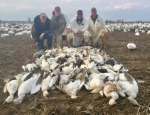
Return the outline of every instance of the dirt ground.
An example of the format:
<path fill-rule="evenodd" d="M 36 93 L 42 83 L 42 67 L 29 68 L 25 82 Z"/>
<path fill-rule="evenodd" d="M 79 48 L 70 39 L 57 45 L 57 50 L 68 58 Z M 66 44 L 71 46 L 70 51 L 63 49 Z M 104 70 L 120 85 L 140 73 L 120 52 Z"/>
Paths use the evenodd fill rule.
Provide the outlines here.
<path fill-rule="evenodd" d="M 121 31 L 116 31 L 109 34 L 109 43 L 106 49 L 106 53 L 113 57 L 120 63 L 121 63 L 129 69 L 129 73 L 137 80 L 143 80 L 146 82 L 139 84 L 139 93 L 136 99 L 143 107 L 138 107 L 133 105 L 125 98 L 120 97 L 118 101 L 117 99 L 117 104 L 113 106 L 109 106 L 108 103 L 109 99 L 105 97 L 102 97 L 98 94 L 91 94 L 83 88 L 78 94 L 78 95 L 82 97 L 75 100 L 71 100 L 67 95 L 57 90 L 51 91 L 48 99 L 45 99 L 40 91 L 34 95 L 26 95 L 26 96 L 22 104 L 16 105 L 12 103 L 3 105 L 4 100 L 7 98 L 8 94 L 4 94 L 3 91 L 4 83 L 4 79 L 10 78 L 17 74 L 22 72 L 21 65 L 29 63 L 33 61 L 32 56 L 37 50 L 33 43 L 33 40 L 27 36 L 17 36 L 19 37 L 12 36 L 4 38 L 0 38 L 0 92 L 1 90 L 0 97 L 0 115 L 136 115 L 137 113 L 143 115 L 150 114 L 150 109 L 148 108 L 150 104 L 150 45 L 150 37 L 145 34 L 141 34 L 140 36 L 135 36 L 133 32 L 129 32 L 125 33 Z M 128 42 L 134 42 L 137 46 L 137 50 L 129 51 L 126 47 Z M 16 93 L 15 98 L 18 97 Z"/>

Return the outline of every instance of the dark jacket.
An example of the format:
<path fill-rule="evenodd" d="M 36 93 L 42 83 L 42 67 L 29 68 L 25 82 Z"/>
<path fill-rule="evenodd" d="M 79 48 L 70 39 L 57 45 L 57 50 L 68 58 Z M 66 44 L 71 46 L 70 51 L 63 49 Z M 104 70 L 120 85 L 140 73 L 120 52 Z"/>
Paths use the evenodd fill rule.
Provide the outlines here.
<path fill-rule="evenodd" d="M 43 32 L 41 28 L 41 24 L 40 15 L 39 15 L 35 17 L 34 20 L 34 24 L 32 26 L 32 31 L 31 29 L 32 36 L 36 43 L 37 42 L 39 41 L 39 37 Z M 48 34 L 53 32 L 53 24 L 51 20 L 47 17 L 46 21 L 43 27 L 44 33 L 44 37 Z"/>

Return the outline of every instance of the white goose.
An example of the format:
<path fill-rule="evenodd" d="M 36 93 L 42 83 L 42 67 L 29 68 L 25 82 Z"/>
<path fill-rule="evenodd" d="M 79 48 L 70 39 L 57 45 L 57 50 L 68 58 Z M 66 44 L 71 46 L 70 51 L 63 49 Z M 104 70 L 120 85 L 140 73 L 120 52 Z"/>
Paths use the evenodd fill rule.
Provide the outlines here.
<path fill-rule="evenodd" d="M 42 66 L 42 60 L 44 59 L 44 55 L 43 54 L 40 58 L 36 58 L 35 61 L 36 65 L 40 67 Z"/>
<path fill-rule="evenodd" d="M 29 74 L 31 73 L 20 73 L 22 74 L 18 74 L 18 75 L 14 77 L 14 80 L 7 81 L 4 87 L 4 93 L 9 92 L 10 95 L 9 95 L 3 104 L 5 103 L 9 103 L 13 101 L 14 97 L 14 95 L 18 89 L 21 83 L 28 79 L 28 77 L 29 79 L 31 75 Z"/>
<path fill-rule="evenodd" d="M 1 38 L 8 37 L 10 35 L 8 34 L 1 34 Z"/>
<path fill-rule="evenodd" d="M 67 75 L 71 73 L 74 69 L 74 64 L 72 63 L 71 62 L 69 66 L 66 66 L 62 68 L 62 72 Z"/>
<path fill-rule="evenodd" d="M 50 77 L 52 77 L 50 80 L 49 84 L 49 88 L 52 88 L 56 82 L 58 78 L 58 75 L 54 75 L 54 74 Z"/>
<path fill-rule="evenodd" d="M 60 76 L 59 87 L 61 87 L 62 89 L 63 85 L 67 84 L 70 80 L 70 75 L 62 75 L 62 73 Z"/>
<path fill-rule="evenodd" d="M 77 97 L 77 91 L 79 90 L 80 84 L 80 80 L 79 79 L 77 80 L 73 81 L 75 82 L 70 81 L 69 84 L 63 85 L 63 87 L 62 88 L 58 87 L 57 88 L 65 93 L 69 96 L 72 98 L 70 99 L 75 99 L 79 97 L 78 95 Z"/>
<path fill-rule="evenodd" d="M 37 65 L 36 64 L 32 62 L 31 64 L 23 65 L 22 68 L 24 71 L 28 70 L 30 72 L 35 71 L 33 70 L 37 69 Z"/>
<path fill-rule="evenodd" d="M 14 100 L 15 105 L 16 104 L 18 104 L 22 103 L 22 102 L 24 98 L 27 93 L 34 94 L 40 90 L 41 85 L 42 84 L 37 82 L 39 81 L 40 83 L 42 79 L 40 78 L 42 78 L 41 74 L 34 74 L 33 77 L 32 77 L 26 81 L 21 84 L 18 90 L 18 98 Z"/>
<path fill-rule="evenodd" d="M 50 72 L 50 66 L 48 62 L 44 59 L 43 58 L 41 66 L 41 70 L 43 70 L 47 72 Z"/>
<path fill-rule="evenodd" d="M 109 82 L 106 82 L 102 90 L 99 92 L 102 97 L 105 95 L 106 97 L 110 97 L 111 99 L 109 101 L 109 105 L 113 105 L 116 104 L 116 100 L 119 98 L 118 91 L 119 90 L 121 89 L 117 83 L 111 81 L 107 81 Z"/>
<path fill-rule="evenodd" d="M 45 51 L 41 50 L 39 51 L 35 53 L 34 52 L 33 58 L 39 58 L 45 53 L 43 52 Z"/>
<path fill-rule="evenodd" d="M 85 88 L 88 90 L 92 90 L 91 93 L 99 93 L 102 88 L 104 84 L 103 77 L 102 79 L 101 74 L 94 73 L 90 75 L 92 76 L 89 77 L 89 79 L 88 83 L 84 84 Z"/>
<path fill-rule="evenodd" d="M 138 85 L 134 78 L 128 73 L 126 72 L 124 72 L 124 76 L 120 76 L 119 79 L 118 83 L 123 90 L 126 95 L 127 93 L 129 101 L 135 105 L 136 105 L 140 106 L 136 100 L 134 99 L 137 97 L 138 91 Z M 125 76 L 126 78 L 127 79 L 124 78 Z"/>

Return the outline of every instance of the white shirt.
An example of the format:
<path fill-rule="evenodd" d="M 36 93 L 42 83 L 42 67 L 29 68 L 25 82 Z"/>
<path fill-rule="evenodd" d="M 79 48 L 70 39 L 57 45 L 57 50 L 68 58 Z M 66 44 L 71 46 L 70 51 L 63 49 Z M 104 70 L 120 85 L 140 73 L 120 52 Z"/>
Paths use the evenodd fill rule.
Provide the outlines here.
<path fill-rule="evenodd" d="M 93 37 L 94 36 L 99 32 L 99 31 L 103 29 L 106 30 L 105 22 L 104 22 L 102 18 L 98 15 L 97 19 L 95 21 L 95 25 L 92 19 L 91 20 L 91 15 L 88 19 L 89 23 L 89 31 Z"/>
<path fill-rule="evenodd" d="M 73 33 L 77 33 L 78 30 L 81 30 L 83 33 L 88 30 L 89 25 L 88 20 L 83 17 L 82 23 L 80 24 L 78 24 L 77 20 L 76 22 L 77 18 L 78 17 L 74 17 L 71 21 L 71 29 Z"/>

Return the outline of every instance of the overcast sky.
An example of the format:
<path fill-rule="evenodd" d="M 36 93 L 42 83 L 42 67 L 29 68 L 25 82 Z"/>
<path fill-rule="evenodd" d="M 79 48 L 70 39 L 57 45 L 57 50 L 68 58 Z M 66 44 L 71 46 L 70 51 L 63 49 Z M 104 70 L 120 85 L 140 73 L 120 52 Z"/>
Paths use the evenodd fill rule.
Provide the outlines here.
<path fill-rule="evenodd" d="M 90 15 L 90 11 L 92 7 L 96 7 L 99 15 L 104 19 L 104 20 L 109 19 L 113 20 L 122 19 L 126 21 L 140 21 L 138 20 L 146 21 L 150 21 L 150 0 L 0 0 L 0 19 L 3 20 L 27 20 L 29 16 L 30 18 L 31 16 L 31 21 L 37 15 L 41 13 L 39 12 L 44 12 L 50 17 L 55 6 L 59 6 L 61 7 L 61 11 L 69 17 L 70 19 L 74 17 L 76 13 L 79 9 L 83 10 L 84 15 L 86 18 Z"/>

